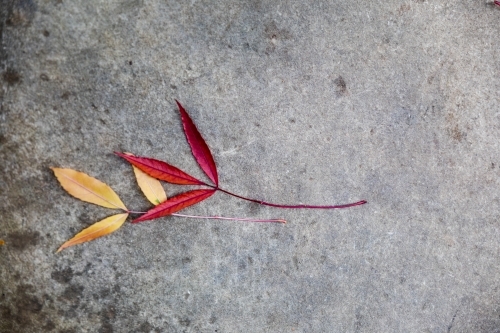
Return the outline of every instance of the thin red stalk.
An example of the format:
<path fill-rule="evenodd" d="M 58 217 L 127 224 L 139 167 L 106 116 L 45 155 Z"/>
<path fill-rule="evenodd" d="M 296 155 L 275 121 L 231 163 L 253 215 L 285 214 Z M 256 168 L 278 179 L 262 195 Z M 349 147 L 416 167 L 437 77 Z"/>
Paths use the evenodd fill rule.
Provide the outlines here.
<path fill-rule="evenodd" d="M 296 205 L 291 205 L 275 204 L 267 202 L 260 200 L 253 199 L 241 196 L 228 191 L 218 187 L 212 187 L 215 189 L 237 198 L 263 205 L 280 208 L 301 209 L 339 209 L 352 207 L 365 204 L 368 201 L 362 200 L 357 202 L 340 205 L 329 205 L 325 206 L 309 205 L 302 205 L 304 204 Z"/>
<path fill-rule="evenodd" d="M 286 223 L 286 220 L 282 219 L 263 219 L 241 218 L 224 217 L 216 216 L 203 216 L 189 215 L 173 213 L 169 215 L 180 217 L 192 218 L 199 219 L 210 219 L 229 220 L 236 221 L 257 222 L 281 223 Z M 127 213 L 136 214 L 144 214 L 147 212 L 131 211 L 126 211 Z"/>
<path fill-rule="evenodd" d="M 286 220 L 282 219 L 262 219 L 242 218 L 223 217 L 217 216 L 199 216 L 189 215 L 179 214 L 173 213 L 175 214 L 170 214 L 172 215 L 180 217 L 194 218 L 203 219 L 210 219 L 229 220 L 236 221 L 257 222 L 261 222 L 280 223 L 286 223 Z"/>
<path fill-rule="evenodd" d="M 147 212 L 134 211 L 128 210 L 130 211 L 126 211 L 127 213 L 132 214 L 144 214 Z"/>

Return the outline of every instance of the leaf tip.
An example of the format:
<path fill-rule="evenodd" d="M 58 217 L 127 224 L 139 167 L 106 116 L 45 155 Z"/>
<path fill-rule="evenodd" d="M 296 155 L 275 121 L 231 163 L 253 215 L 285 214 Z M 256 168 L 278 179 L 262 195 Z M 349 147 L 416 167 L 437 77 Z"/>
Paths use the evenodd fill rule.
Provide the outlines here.
<path fill-rule="evenodd" d="M 55 253 L 56 253 L 56 254 L 60 252 L 66 248 L 72 245 L 69 242 L 71 241 L 67 241 L 61 245 L 57 250 Z"/>

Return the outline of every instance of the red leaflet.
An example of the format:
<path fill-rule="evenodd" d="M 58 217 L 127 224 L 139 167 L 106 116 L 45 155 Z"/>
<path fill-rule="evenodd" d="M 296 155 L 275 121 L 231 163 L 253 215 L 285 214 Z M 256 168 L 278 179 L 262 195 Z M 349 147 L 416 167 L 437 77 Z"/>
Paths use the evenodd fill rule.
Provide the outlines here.
<path fill-rule="evenodd" d="M 162 161 L 150 158 L 141 157 L 115 152 L 115 154 L 125 159 L 133 165 L 147 174 L 157 179 L 163 180 L 170 183 L 182 185 L 206 185 L 205 183 L 189 175 L 177 168 Z"/>
<path fill-rule="evenodd" d="M 182 209 L 200 202 L 206 199 L 215 193 L 216 190 L 212 189 L 203 189 L 199 190 L 194 190 L 187 192 L 181 194 L 167 200 L 150 210 L 140 217 L 132 221 L 132 223 L 136 223 L 161 217 L 172 214 Z"/>
<path fill-rule="evenodd" d="M 494 4 L 500 7 L 500 1 L 494 1 Z"/>
<path fill-rule="evenodd" d="M 187 140 L 190 145 L 193 155 L 197 161 L 201 168 L 217 187 L 218 185 L 218 176 L 215 162 L 209 148 L 204 140 L 190 117 L 181 104 L 176 100 L 180 112 L 184 130 Z"/>

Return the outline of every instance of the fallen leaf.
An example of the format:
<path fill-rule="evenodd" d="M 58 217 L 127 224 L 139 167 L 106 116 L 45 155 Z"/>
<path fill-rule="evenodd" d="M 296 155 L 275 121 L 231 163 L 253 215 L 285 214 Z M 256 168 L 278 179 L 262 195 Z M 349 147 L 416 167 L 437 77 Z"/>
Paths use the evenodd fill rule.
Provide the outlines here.
<path fill-rule="evenodd" d="M 206 199 L 215 193 L 216 190 L 212 189 L 203 189 L 199 190 L 194 190 L 183 193 L 171 198 L 168 200 L 153 208 L 138 218 L 132 221 L 132 223 L 135 223 L 158 218 L 174 213 L 180 210 L 200 202 Z"/>
<path fill-rule="evenodd" d="M 201 168 L 205 173 L 212 181 L 218 187 L 218 175 L 216 165 L 212 155 L 208 146 L 190 117 L 181 104 L 176 100 L 177 105 L 178 105 L 185 134 L 192 151 L 192 153 Z"/>
<path fill-rule="evenodd" d="M 179 169 L 165 162 L 151 158 L 141 157 L 115 152 L 115 154 L 125 159 L 130 163 L 152 177 L 158 179 L 163 180 L 170 183 L 182 185 L 206 185 L 203 182 L 191 176 Z"/>
<path fill-rule="evenodd" d="M 0 246 L 1 246 L 5 245 L 5 241 L 2 239 L 0 239 Z"/>
<path fill-rule="evenodd" d="M 138 184 L 143 193 L 146 197 L 152 204 L 157 205 L 163 202 L 167 199 L 166 193 L 161 184 L 158 180 L 150 176 L 138 168 L 132 165 Z"/>
<path fill-rule="evenodd" d="M 106 184 L 84 173 L 70 169 L 54 168 L 50 168 L 54 171 L 55 175 L 63 188 L 71 195 L 81 200 L 105 207 L 109 208 L 127 210 L 127 209 L 116 193 Z"/>
<path fill-rule="evenodd" d="M 100 237 L 107 235 L 115 231 L 121 227 L 125 221 L 128 216 L 128 213 L 121 213 L 106 218 L 96 223 L 85 229 L 79 233 L 59 247 L 58 252 L 68 247 L 93 240 Z"/>

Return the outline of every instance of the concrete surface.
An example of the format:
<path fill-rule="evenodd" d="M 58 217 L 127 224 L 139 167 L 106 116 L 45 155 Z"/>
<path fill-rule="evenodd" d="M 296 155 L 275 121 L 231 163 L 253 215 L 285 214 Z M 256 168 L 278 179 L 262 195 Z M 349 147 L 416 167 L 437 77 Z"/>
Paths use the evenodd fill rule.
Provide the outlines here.
<path fill-rule="evenodd" d="M 437 332 L 500 332 L 500 153 L 500 60 L 499 9 L 484 1 L 393 0 L 383 1 L 139 1 L 1 0 L 0 215 L 0 290 L 0 332 Z M 179 99 L 189 111 L 213 151 L 223 186 L 237 193 L 280 203 L 332 204 L 367 199 L 369 205 L 338 211 L 289 211 L 257 206 L 220 194 L 184 212 L 196 214 L 288 219 L 287 226 L 171 218 L 134 225 L 128 223 L 113 235 L 54 254 L 56 248 L 86 226 L 111 214 L 109 210 L 75 200 L 63 191 L 48 167 L 54 166 L 78 169 L 108 183 L 131 209 L 145 209 L 149 207 L 136 186 L 130 166 L 111 154 L 115 149 L 163 159 L 199 177 L 203 177 L 186 144 L 174 100 Z M 169 196 L 182 190 L 179 186 L 165 185 Z"/>

